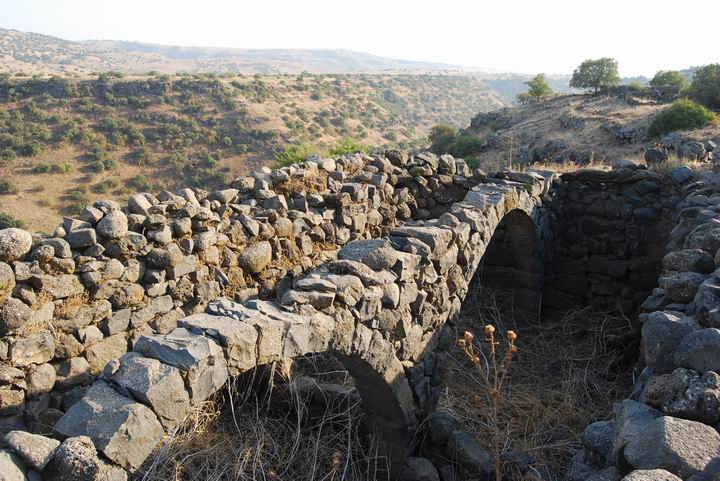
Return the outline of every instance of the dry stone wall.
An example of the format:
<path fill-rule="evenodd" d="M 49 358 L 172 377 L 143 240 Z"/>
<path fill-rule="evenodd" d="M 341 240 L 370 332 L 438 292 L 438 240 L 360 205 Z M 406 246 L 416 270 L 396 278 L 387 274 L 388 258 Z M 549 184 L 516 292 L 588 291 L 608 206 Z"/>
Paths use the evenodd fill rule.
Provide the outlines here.
<path fill-rule="evenodd" d="M 623 168 L 610 171 L 581 171 L 561 175 L 562 181 L 553 188 L 551 201 L 544 204 L 552 214 L 552 245 L 547 250 L 548 263 L 544 301 L 545 307 L 559 309 L 589 304 L 608 310 L 619 308 L 626 314 L 634 314 L 657 283 L 666 241 L 675 224 L 673 217 L 682 198 L 681 184 L 672 176 L 639 169 Z"/>
<path fill-rule="evenodd" d="M 171 432 L 193 407 L 223 387 L 230 378 L 259 365 L 316 352 L 333 352 L 354 378 L 364 407 L 381 436 L 390 475 L 396 475 L 413 451 L 417 433 L 434 407 L 442 380 L 443 350 L 449 346 L 442 327 L 459 312 L 467 287 L 484 259 L 487 276 L 497 279 L 512 275 L 511 286 L 534 305 L 547 298 L 562 271 L 542 276 L 543 254 L 555 265 L 565 256 L 582 263 L 590 285 L 595 279 L 593 256 L 629 264 L 633 255 L 655 258 L 643 243 L 666 232 L 663 220 L 673 207 L 678 225 L 671 237 L 677 243 L 712 243 L 717 235 L 702 231 L 701 224 L 712 223 L 715 197 L 701 193 L 714 187 L 686 181 L 681 187 L 669 178 L 626 168 L 612 173 L 585 173 L 559 181 L 552 172 L 471 172 L 463 160 L 423 153 L 408 157 L 398 150 L 334 159 L 322 159 L 237 179 L 229 189 L 213 192 L 194 190 L 134 195 L 125 207 L 105 200 L 92 205 L 77 219 L 67 219 L 51 236 L 35 235 L 16 229 L 0 230 L 0 431 L 6 433 L 0 453 L 0 469 L 24 478 L 71 479 L 123 479 L 142 464 L 166 433 Z M 668 274 L 643 306 L 647 310 L 670 307 L 705 322 L 716 317 L 708 258 L 696 252 L 663 259 Z M 688 382 L 711 383 L 713 333 L 691 344 L 682 369 L 694 368 L 698 378 Z M 617 451 L 608 458 L 617 471 L 653 465 L 640 454 L 636 458 Z M 637 192 L 642 184 L 646 190 L 629 216 L 612 217 L 613 206 L 626 202 L 625 191 Z M 557 242 L 573 230 L 591 224 L 613 225 L 600 235 Z M 622 301 L 636 296 L 590 292 L 576 297 L 578 304 L 606 297 Z M 637 237 L 625 222 L 653 219 Z M 583 202 L 585 206 L 603 204 L 604 211 L 574 209 Z M 501 260 L 508 252 L 518 258 L 510 265 Z M 589 202 L 572 192 L 593 192 Z M 617 283 L 633 278 L 624 272 Z M 695 332 L 687 321 L 680 329 Z M 623 430 L 618 444 L 630 438 Z M 658 215 L 647 214 L 651 202 Z M 713 437 L 706 429 L 702 443 Z M 605 242 L 606 251 L 593 246 Z"/>
<path fill-rule="evenodd" d="M 176 193 L 133 195 L 126 206 L 104 200 L 86 208 L 78 219 L 68 219 L 51 235 L 33 235 L 15 228 L 0 232 L 2 302 L 0 309 L 2 376 L 0 383 L 0 429 L 4 432 L 30 432 L 75 440 L 87 435 L 102 454 L 98 469 L 103 472 L 106 461 L 131 471 L 147 456 L 164 431 L 179 421 L 190 406 L 215 392 L 229 377 L 256 365 L 309 352 L 336 350 L 358 379 L 367 379 L 368 397 L 379 392 L 384 403 L 391 394 L 400 415 L 398 422 L 386 406 L 381 407 L 390 441 L 403 449 L 411 436 L 413 403 L 400 360 L 419 358 L 433 330 L 460 304 L 459 295 L 449 304 L 448 271 L 457 278 L 458 238 L 465 245 L 470 239 L 470 225 L 447 213 L 478 182 L 463 161 L 421 153 L 410 159 L 396 150 L 378 155 L 319 160 L 272 171 L 267 169 L 233 182 L 232 188 L 214 192 L 186 189 Z M 209 302 L 222 297 L 236 301 L 228 318 L 244 322 L 222 325 L 202 317 Z M 478 230 L 484 218 L 459 208 L 457 216 L 466 215 Z M 380 315 L 384 307 L 393 307 L 397 319 Z M 321 264 L 324 270 L 303 278 L 302 274 Z M 417 225 L 412 218 L 441 218 Z M 405 390 L 401 396 L 387 388 Z"/>
<path fill-rule="evenodd" d="M 673 229 L 663 241 L 667 248 L 661 262 L 659 284 L 643 302 L 641 308 L 641 353 L 637 381 L 629 398 L 614 406 L 614 418 L 590 424 L 582 436 L 582 449 L 577 452 L 568 473 L 567 481 L 582 481 L 594 479 L 634 481 L 663 479 L 674 480 L 707 481 L 720 479 L 720 328 L 720 241 L 720 185 L 717 176 L 708 174 L 689 179 L 680 186 L 675 208 L 670 217 Z"/>

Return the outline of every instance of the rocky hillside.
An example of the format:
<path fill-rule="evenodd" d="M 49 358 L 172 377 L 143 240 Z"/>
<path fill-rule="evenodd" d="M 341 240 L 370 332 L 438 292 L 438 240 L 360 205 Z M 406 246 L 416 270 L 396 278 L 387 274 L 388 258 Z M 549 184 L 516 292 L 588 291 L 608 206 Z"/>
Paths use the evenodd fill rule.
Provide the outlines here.
<path fill-rule="evenodd" d="M 703 129 L 675 134 L 666 139 L 652 139 L 645 133 L 655 114 L 667 106 L 670 99 L 665 99 L 645 91 L 639 91 L 626 87 L 620 87 L 606 95 L 567 95 L 559 96 L 537 103 L 531 103 L 477 115 L 460 135 L 475 137 L 474 148 L 469 156 L 477 160 L 482 167 L 490 169 L 511 164 L 555 163 L 573 165 L 594 162 L 610 162 L 620 159 L 643 160 L 645 149 L 655 147 L 657 143 L 663 143 L 670 156 L 683 156 L 683 152 L 692 154 L 684 156 L 697 160 L 708 160 L 706 153 L 713 144 L 708 144 L 702 149 L 691 144 L 695 141 L 717 141 L 720 137 L 720 128 L 712 126 Z"/>
<path fill-rule="evenodd" d="M 35 230 L 51 229 L 62 218 L 101 195 L 122 198 L 131 190 L 149 191 L 192 185 L 210 189 L 262 165 L 274 163 L 274 153 L 299 144 L 306 153 L 330 151 L 341 153 L 366 146 L 412 146 L 424 144 L 430 127 L 440 122 L 465 125 L 474 114 L 506 105 L 471 77 L 431 75 L 304 75 L 210 77 L 206 76 L 153 76 L 116 78 L 105 74 L 94 80 L 0 78 L 0 212 L 22 221 Z"/>

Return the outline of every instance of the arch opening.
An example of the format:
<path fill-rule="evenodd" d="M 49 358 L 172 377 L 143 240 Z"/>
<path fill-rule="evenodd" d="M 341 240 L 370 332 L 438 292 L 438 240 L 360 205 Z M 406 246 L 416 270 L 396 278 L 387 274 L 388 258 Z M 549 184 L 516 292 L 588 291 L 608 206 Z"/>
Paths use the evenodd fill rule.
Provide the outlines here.
<path fill-rule="evenodd" d="M 516 312 L 528 318 L 539 318 L 542 302 L 542 294 L 544 282 L 544 248 L 537 229 L 531 217 L 523 211 L 516 209 L 506 214 L 495 230 L 480 264 L 476 277 L 481 287 L 506 292 L 509 296 Z"/>

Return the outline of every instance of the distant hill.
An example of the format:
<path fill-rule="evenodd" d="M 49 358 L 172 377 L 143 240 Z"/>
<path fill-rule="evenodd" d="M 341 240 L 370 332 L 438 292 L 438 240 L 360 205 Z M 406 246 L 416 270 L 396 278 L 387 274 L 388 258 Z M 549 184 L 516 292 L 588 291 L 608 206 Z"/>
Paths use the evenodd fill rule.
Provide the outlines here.
<path fill-rule="evenodd" d="M 70 73 L 82 75 L 111 70 L 139 74 L 155 71 L 161 73 L 187 72 L 192 73 L 211 72 L 215 73 L 256 74 L 299 73 L 305 71 L 312 73 L 366 73 L 396 71 L 480 71 L 448 64 L 394 59 L 354 51 L 335 49 L 247 49 L 216 47 L 188 47 L 110 40 L 71 41 L 40 34 L 0 28 L 0 70 L 12 74 L 47 74 Z"/>
<path fill-rule="evenodd" d="M 274 153 L 295 148 L 308 155 L 332 149 L 355 149 L 354 141 L 369 147 L 416 147 L 425 145 L 429 130 L 438 122 L 465 126 L 476 112 L 493 110 L 508 105 L 471 76 L 427 74 L 395 75 L 375 74 L 316 74 L 210 77 L 201 74 L 118 77 L 109 73 L 93 79 L 0 77 L 0 223 L 4 213 L 24 222 L 34 230 L 52 230 L 64 214 L 71 214 L 95 198 L 125 198 L 132 190 L 155 191 L 193 186 L 209 189 L 224 185 L 235 176 L 247 174 L 260 166 L 274 163 Z"/>

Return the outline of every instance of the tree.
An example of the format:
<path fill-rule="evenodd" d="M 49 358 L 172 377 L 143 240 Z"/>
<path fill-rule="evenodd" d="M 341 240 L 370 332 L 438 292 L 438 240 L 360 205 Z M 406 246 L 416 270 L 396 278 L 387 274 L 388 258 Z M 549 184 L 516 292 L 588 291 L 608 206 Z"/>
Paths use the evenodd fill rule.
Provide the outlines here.
<path fill-rule="evenodd" d="M 649 82 L 650 86 L 660 89 L 677 89 L 678 93 L 686 89 L 688 85 L 687 79 L 678 71 L 667 71 L 659 70 Z"/>
<path fill-rule="evenodd" d="M 449 147 L 454 141 L 457 135 L 457 130 L 452 126 L 445 124 L 439 124 L 431 128 L 428 138 L 431 144 L 430 149 L 433 152 L 437 154 L 443 154 L 447 152 Z"/>
<path fill-rule="evenodd" d="M 524 95 L 518 95 L 518 100 L 522 103 L 529 100 L 539 101 L 553 93 L 552 89 L 547 82 L 545 75 L 541 73 L 525 83 L 529 87 L 528 92 Z"/>
<path fill-rule="evenodd" d="M 692 82 L 689 91 L 690 97 L 707 107 L 713 109 L 720 109 L 720 64 L 710 64 L 699 68 L 694 73 Z"/>
<path fill-rule="evenodd" d="M 570 83 L 570 87 L 579 88 L 592 88 L 596 94 L 601 90 L 605 90 L 619 84 L 620 80 L 618 69 L 618 64 L 616 60 L 608 57 L 598 59 L 594 60 L 590 59 L 585 61 L 578 67 L 574 70 Z"/>

